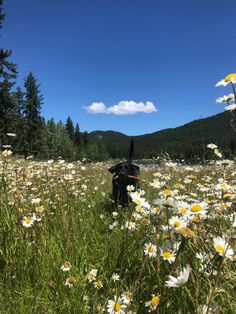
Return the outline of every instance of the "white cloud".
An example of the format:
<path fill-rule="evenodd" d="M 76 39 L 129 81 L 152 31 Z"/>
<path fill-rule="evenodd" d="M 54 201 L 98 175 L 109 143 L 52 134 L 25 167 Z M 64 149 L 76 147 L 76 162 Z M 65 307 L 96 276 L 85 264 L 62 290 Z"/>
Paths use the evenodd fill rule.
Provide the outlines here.
<path fill-rule="evenodd" d="M 117 105 L 106 107 L 104 103 L 92 103 L 89 107 L 85 107 L 88 113 L 95 113 L 93 114 L 101 113 L 119 115 L 131 115 L 142 112 L 145 113 L 149 113 L 156 112 L 157 110 L 155 106 L 152 102 L 148 101 L 147 100 L 146 104 L 142 102 L 128 101 L 120 101 Z"/>
<path fill-rule="evenodd" d="M 87 111 L 87 112 L 92 113 L 107 113 L 106 110 L 107 110 L 105 105 L 102 103 L 95 103 L 95 102 L 90 105 L 91 106 L 85 107 Z"/>

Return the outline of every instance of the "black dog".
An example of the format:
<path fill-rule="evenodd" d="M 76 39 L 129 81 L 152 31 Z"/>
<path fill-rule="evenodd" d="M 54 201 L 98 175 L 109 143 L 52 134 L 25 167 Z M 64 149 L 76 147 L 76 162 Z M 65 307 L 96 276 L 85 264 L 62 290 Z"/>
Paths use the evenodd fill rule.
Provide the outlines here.
<path fill-rule="evenodd" d="M 114 174 L 113 179 L 112 185 L 113 189 L 112 192 L 114 203 L 114 207 L 117 208 L 120 204 L 122 207 L 127 206 L 128 202 L 127 186 L 129 185 L 133 185 L 137 190 L 138 186 L 138 182 L 139 180 L 138 176 L 140 171 L 140 168 L 132 163 L 134 150 L 134 143 L 132 139 L 130 146 L 129 157 L 127 161 L 119 163 L 115 165 L 107 170 L 113 174 Z"/>

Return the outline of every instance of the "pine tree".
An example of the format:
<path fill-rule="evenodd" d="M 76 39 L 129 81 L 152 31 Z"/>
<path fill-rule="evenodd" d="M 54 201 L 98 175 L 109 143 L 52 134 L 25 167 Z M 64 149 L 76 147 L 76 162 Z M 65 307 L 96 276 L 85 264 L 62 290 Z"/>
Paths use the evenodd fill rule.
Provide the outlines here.
<path fill-rule="evenodd" d="M 10 93 L 11 88 L 15 84 L 14 80 L 17 78 L 17 73 L 16 64 L 10 62 L 8 59 L 11 55 L 11 50 L 5 50 L 2 48 L 0 48 L 0 140 L 3 139 L 5 132 L 12 132 L 13 125 L 14 103 Z M 3 1 L 0 0 L 0 28 L 2 28 L 2 24 L 4 20 L 5 15 L 2 10 Z"/>
<path fill-rule="evenodd" d="M 36 156 L 41 147 L 43 123 L 40 114 L 41 110 L 41 106 L 43 102 L 43 98 L 40 93 L 39 84 L 38 85 L 37 80 L 33 75 L 31 71 L 24 80 L 24 86 L 26 90 L 25 95 L 25 103 L 23 113 L 26 120 L 27 130 L 27 146 L 25 149 L 25 155 L 32 154 Z"/>
<path fill-rule="evenodd" d="M 80 130 L 79 124 L 77 122 L 76 125 L 74 135 L 74 142 L 77 147 L 83 146 L 82 145 L 82 136 Z"/>
<path fill-rule="evenodd" d="M 72 141 L 74 141 L 74 127 L 72 119 L 69 117 L 68 117 L 66 121 L 66 131 L 67 131 L 69 136 Z"/>

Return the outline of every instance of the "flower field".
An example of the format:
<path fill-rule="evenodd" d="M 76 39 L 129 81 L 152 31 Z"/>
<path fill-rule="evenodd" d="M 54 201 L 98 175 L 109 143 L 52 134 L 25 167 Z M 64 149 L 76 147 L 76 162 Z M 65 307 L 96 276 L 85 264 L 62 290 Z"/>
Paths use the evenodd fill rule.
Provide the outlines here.
<path fill-rule="evenodd" d="M 43 162 L 27 161 L 16 159 L 5 152 L 0 162 L 0 209 L 1 213 L 0 228 L 0 313 L 149 313 L 236 313 L 236 166 L 234 162 L 226 160 L 203 166 L 182 166 L 172 163 L 168 163 L 159 168 L 141 168 L 140 183 L 140 190 L 134 191 L 132 185 L 127 188 L 130 198 L 129 208 L 113 210 L 111 195 L 112 177 L 107 170 L 111 163 L 67 163 L 62 160 Z"/>

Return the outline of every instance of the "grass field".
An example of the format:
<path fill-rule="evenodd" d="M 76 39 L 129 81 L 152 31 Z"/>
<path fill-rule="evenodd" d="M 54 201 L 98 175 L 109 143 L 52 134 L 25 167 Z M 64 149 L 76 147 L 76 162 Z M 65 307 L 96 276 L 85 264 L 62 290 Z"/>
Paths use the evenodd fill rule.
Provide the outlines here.
<path fill-rule="evenodd" d="M 0 203 L 0 290 L 1 296 L 0 313 L 149 313 L 228 313 L 232 314 L 236 313 L 236 188 L 236 167 L 233 162 L 225 161 L 205 166 L 178 166 L 171 164 L 158 168 L 141 168 L 140 190 L 135 192 L 130 188 L 131 201 L 129 207 L 119 212 L 112 212 L 111 191 L 112 176 L 107 170 L 111 163 L 67 163 L 61 160 L 57 161 L 39 162 L 19 160 L 4 155 L 1 160 Z"/>

